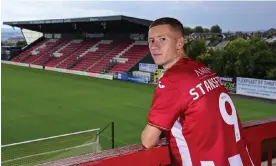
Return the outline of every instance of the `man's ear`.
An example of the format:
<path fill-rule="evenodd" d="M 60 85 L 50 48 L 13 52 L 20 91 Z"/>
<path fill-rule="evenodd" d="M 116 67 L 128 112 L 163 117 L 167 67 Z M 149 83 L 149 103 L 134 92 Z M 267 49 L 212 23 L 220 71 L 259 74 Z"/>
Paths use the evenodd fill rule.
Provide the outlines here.
<path fill-rule="evenodd" d="M 177 45 L 177 50 L 182 49 L 184 48 L 184 44 L 185 40 L 184 42 L 184 37 L 180 37 L 178 40 Z"/>

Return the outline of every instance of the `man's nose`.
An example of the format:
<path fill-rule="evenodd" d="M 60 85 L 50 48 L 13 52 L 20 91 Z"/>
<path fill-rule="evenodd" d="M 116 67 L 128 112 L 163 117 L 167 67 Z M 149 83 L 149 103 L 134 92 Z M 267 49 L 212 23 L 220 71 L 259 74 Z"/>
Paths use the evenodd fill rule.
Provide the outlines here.
<path fill-rule="evenodd" d="M 153 42 L 150 47 L 150 48 L 154 50 L 159 49 L 160 49 L 160 43 L 156 42 Z"/>

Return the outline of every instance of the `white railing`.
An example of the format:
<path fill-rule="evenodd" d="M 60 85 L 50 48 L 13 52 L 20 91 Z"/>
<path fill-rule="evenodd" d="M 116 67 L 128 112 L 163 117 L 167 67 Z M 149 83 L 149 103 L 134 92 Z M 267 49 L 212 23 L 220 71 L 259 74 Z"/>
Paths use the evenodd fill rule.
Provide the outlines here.
<path fill-rule="evenodd" d="M 85 153 L 91 153 L 100 151 L 99 140 L 99 135 L 100 129 L 98 128 L 94 129 L 65 134 L 32 140 L 21 142 L 9 144 L 1 146 L 2 154 L 2 158 L 1 165 L 13 165 L 36 164 L 43 163 L 60 159 L 64 158 L 71 157 Z"/>

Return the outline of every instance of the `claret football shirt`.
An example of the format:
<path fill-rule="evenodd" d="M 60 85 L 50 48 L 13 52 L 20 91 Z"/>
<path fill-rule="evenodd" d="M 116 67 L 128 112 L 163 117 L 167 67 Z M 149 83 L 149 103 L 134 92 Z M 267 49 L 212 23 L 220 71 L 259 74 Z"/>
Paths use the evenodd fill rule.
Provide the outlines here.
<path fill-rule="evenodd" d="M 148 118 L 148 124 L 157 127 L 163 131 L 170 144 L 171 151 L 177 165 L 190 166 L 249 166 L 253 165 L 246 146 L 241 134 L 241 124 L 237 112 L 227 91 L 216 74 L 202 64 L 187 57 L 181 59 L 163 74 L 155 90 L 154 96 Z"/>

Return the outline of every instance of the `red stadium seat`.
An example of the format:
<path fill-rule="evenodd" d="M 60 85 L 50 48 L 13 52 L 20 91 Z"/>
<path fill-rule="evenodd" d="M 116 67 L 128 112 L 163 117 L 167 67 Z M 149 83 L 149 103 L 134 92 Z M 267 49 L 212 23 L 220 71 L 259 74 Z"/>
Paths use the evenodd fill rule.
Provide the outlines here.
<path fill-rule="evenodd" d="M 69 40 L 62 40 L 46 39 L 33 47 L 23 52 L 18 56 L 11 61 L 17 62 L 28 63 L 38 65 L 43 65 L 51 67 L 61 68 L 75 70 L 85 71 L 94 73 L 98 73 L 105 69 L 111 72 L 123 72 L 127 71 L 144 57 L 149 51 L 147 45 L 138 45 L 132 40 L 121 41 L 119 40 L 112 41 L 104 40 L 90 40 L 85 39 L 81 41 Z M 128 60 L 124 63 L 118 63 L 109 70 L 109 65 L 115 57 L 118 58 L 125 58 Z M 57 57 L 53 57 L 53 53 L 61 53 L 61 56 Z M 33 51 L 35 55 L 31 54 Z"/>

